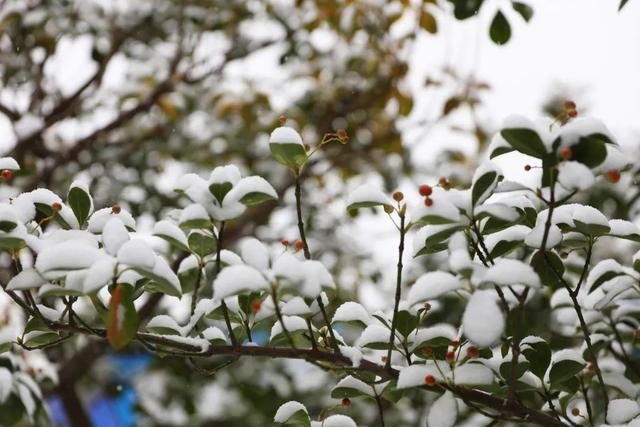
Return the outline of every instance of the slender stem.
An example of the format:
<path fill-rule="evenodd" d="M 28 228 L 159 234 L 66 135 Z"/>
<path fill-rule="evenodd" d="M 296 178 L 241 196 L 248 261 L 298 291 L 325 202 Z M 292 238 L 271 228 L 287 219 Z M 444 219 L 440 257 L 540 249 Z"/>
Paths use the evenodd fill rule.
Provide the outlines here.
<path fill-rule="evenodd" d="M 216 240 L 217 244 L 216 253 L 216 277 L 220 273 L 221 269 L 221 255 L 223 234 L 225 225 L 225 221 L 222 221 L 217 236 Z M 233 346 L 236 347 L 238 343 L 230 321 L 229 312 L 224 299 L 221 299 L 221 305 L 226 326 L 227 327 L 230 339 Z"/>
<path fill-rule="evenodd" d="M 384 414 L 384 409 L 382 405 L 382 401 L 379 395 L 376 392 L 375 397 L 375 398 L 378 410 L 380 422 L 381 427 L 385 427 Z"/>
<path fill-rule="evenodd" d="M 308 243 L 306 238 L 304 222 L 303 221 L 301 201 L 301 178 L 299 174 L 297 174 L 295 180 L 295 196 L 296 202 L 297 222 L 300 238 L 303 244 L 303 248 L 305 259 L 311 259 L 311 255 Z"/>
<path fill-rule="evenodd" d="M 590 425 L 592 426 L 594 425 L 593 421 L 593 417 L 591 405 L 590 401 L 588 397 L 588 389 L 586 388 L 584 380 L 582 376 L 580 378 L 580 384 L 582 393 L 584 397 L 587 411 Z"/>
<path fill-rule="evenodd" d="M 299 171 L 295 173 L 295 194 L 296 204 L 297 222 L 300 238 L 303 244 L 303 251 L 306 260 L 311 259 L 311 254 L 306 237 L 302 211 L 301 179 Z M 323 301 L 321 295 L 319 295 L 316 300 L 328 329 L 331 339 L 332 346 L 336 352 L 339 352 L 338 343 L 330 321 Z"/>
<path fill-rule="evenodd" d="M 400 216 L 400 238 L 398 250 L 397 274 L 396 279 L 395 302 L 389 341 L 389 345 L 385 367 L 390 370 L 392 352 L 394 348 L 395 338 L 395 333 L 397 325 L 397 317 L 401 296 L 401 288 L 403 264 L 402 261 L 404 249 L 405 233 L 406 233 L 405 226 L 405 213 L 401 210 L 399 214 Z M 409 360 L 409 362 L 411 357 L 407 356 Z"/>
<path fill-rule="evenodd" d="M 312 327 L 312 323 L 310 318 L 307 318 L 306 321 L 308 329 L 310 339 L 311 343 L 312 349 L 317 349 L 317 345 L 315 339 L 315 338 Z"/>
<path fill-rule="evenodd" d="M 295 350 L 297 349 L 293 340 L 286 326 L 278 303 L 277 292 L 276 286 L 271 286 L 271 294 L 274 304 L 275 312 L 279 322 L 281 323 L 282 331 L 286 337 L 291 347 Z"/>
<path fill-rule="evenodd" d="M 201 262 L 198 258 L 198 270 L 196 276 L 194 288 L 191 303 L 191 318 L 194 314 L 198 300 L 198 294 L 201 283 L 202 267 Z M 217 265 L 216 267 L 218 270 L 216 273 L 218 275 L 219 268 Z"/>

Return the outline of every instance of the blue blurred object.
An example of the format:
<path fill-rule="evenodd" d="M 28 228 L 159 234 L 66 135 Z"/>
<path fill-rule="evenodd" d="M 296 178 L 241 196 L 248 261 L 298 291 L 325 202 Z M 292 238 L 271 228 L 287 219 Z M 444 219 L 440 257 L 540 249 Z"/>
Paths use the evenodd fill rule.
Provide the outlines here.
<path fill-rule="evenodd" d="M 113 353 L 106 356 L 109 375 L 113 382 L 117 384 L 118 394 L 113 396 L 102 392 L 97 392 L 86 401 L 85 405 L 93 426 L 100 427 L 130 427 L 136 425 L 136 415 L 134 409 L 137 399 L 136 393 L 130 382 L 133 377 L 146 370 L 152 359 L 152 355 L 145 353 L 125 354 Z M 47 403 L 51 417 L 54 426 L 63 427 L 71 427 L 65 412 L 60 396 L 54 395 L 47 398 Z"/>

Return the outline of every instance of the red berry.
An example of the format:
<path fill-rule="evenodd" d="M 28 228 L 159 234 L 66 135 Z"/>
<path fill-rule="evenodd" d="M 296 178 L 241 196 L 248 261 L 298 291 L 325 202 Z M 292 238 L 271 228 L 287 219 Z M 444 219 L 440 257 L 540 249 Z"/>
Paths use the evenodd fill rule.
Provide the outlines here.
<path fill-rule="evenodd" d="M 572 156 L 572 151 L 570 147 L 566 147 L 562 149 L 560 154 L 562 159 L 565 160 L 567 160 L 571 158 Z"/>
<path fill-rule="evenodd" d="M 351 400 L 347 398 L 344 398 L 341 403 L 341 406 L 347 408 L 351 406 Z"/>
<path fill-rule="evenodd" d="M 573 408 L 572 408 L 571 412 L 573 416 L 578 416 L 580 415 L 580 411 L 579 408 L 575 407 Z"/>
<path fill-rule="evenodd" d="M 567 113 L 569 117 L 573 118 L 577 117 L 578 113 L 577 110 L 569 110 Z"/>
<path fill-rule="evenodd" d="M 451 346 L 456 347 L 458 347 L 460 345 L 460 341 L 456 339 L 457 340 L 452 340 L 451 342 Z"/>
<path fill-rule="evenodd" d="M 338 140 L 339 138 L 340 142 L 345 143 L 345 144 L 349 142 L 349 137 L 347 133 L 344 129 L 339 129 L 337 132 Z"/>
<path fill-rule="evenodd" d="M 615 183 L 619 181 L 621 176 L 620 171 L 616 169 L 612 169 L 607 172 L 607 177 L 611 182 Z"/>
<path fill-rule="evenodd" d="M 426 384 L 431 385 L 435 384 L 436 381 L 434 376 L 432 375 L 426 375 L 424 379 Z"/>
<path fill-rule="evenodd" d="M 449 351 L 448 353 L 447 351 L 446 358 L 447 360 L 452 361 L 455 357 L 455 353 L 453 351 Z"/>
<path fill-rule="evenodd" d="M 56 202 L 55 202 L 51 205 L 51 209 L 55 212 L 59 212 L 62 208 L 62 205 L 60 203 Z"/>
<path fill-rule="evenodd" d="M 258 313 L 261 309 L 261 300 L 258 298 L 256 298 L 251 302 L 250 307 L 252 312 L 254 313 Z"/>
<path fill-rule="evenodd" d="M 480 352 L 478 348 L 474 346 L 469 346 L 467 349 L 467 356 L 472 359 L 475 359 L 480 357 Z"/>
<path fill-rule="evenodd" d="M 424 202 L 425 206 L 429 207 L 433 205 L 433 199 L 427 197 Z"/>
<path fill-rule="evenodd" d="M 430 196 L 432 193 L 432 187 L 428 185 L 422 185 L 419 187 L 419 191 L 420 195 L 425 196 Z"/>
<path fill-rule="evenodd" d="M 283 126 L 284 126 L 286 122 L 287 118 L 283 115 L 281 115 L 278 117 L 278 121 L 282 127 Z"/>
<path fill-rule="evenodd" d="M 296 240 L 294 244 L 295 249 L 298 251 L 303 249 L 304 248 L 304 244 L 302 240 Z"/>
<path fill-rule="evenodd" d="M 114 214 L 119 214 L 121 211 L 121 207 L 118 205 L 113 205 L 111 209 L 111 213 Z"/>
<path fill-rule="evenodd" d="M 395 191 L 392 196 L 395 201 L 400 202 L 404 197 L 403 193 L 399 191 Z"/>
<path fill-rule="evenodd" d="M 13 172 L 10 170 L 6 169 L 2 171 L 2 176 L 5 181 L 9 181 L 11 180 L 13 176 Z"/>
<path fill-rule="evenodd" d="M 596 371 L 596 369 L 595 364 L 591 363 L 590 362 L 587 366 L 587 370 L 592 373 Z"/>
<path fill-rule="evenodd" d="M 576 109 L 576 105 L 575 102 L 568 100 L 564 102 L 564 108 L 567 110 L 574 110 Z"/>
<path fill-rule="evenodd" d="M 286 247 L 288 247 L 290 242 L 286 239 L 282 239 L 284 240 L 281 240 L 281 244 Z"/>

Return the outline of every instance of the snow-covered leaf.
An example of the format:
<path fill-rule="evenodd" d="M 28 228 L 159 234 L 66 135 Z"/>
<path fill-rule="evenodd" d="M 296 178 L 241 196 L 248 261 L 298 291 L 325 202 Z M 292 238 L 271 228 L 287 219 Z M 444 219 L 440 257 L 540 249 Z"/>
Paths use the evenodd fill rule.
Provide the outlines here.
<path fill-rule="evenodd" d="M 471 296 L 463 315 L 463 331 L 470 341 L 481 347 L 486 347 L 491 345 L 499 340 L 503 332 L 505 324 L 504 316 L 497 304 L 495 299 L 494 292 L 490 291 L 477 291 Z"/>
<path fill-rule="evenodd" d="M 392 207 L 393 201 L 386 195 L 375 187 L 369 184 L 365 184 L 358 187 L 350 193 L 347 202 L 347 209 L 350 211 L 365 208 L 381 206 L 385 206 Z"/>
<path fill-rule="evenodd" d="M 214 298 L 218 299 L 222 299 L 239 294 L 243 292 L 249 292 L 267 289 L 268 284 L 265 278 L 256 270 L 250 266 L 242 265 L 233 265 L 223 269 L 213 283 L 214 293 Z"/>
<path fill-rule="evenodd" d="M 426 273 L 419 277 L 409 291 L 407 301 L 409 305 L 413 305 L 437 298 L 443 295 L 457 290 L 463 288 L 463 284 L 455 275 L 441 271 L 435 271 Z"/>
<path fill-rule="evenodd" d="M 282 164 L 291 168 L 296 169 L 303 165 L 307 159 L 307 154 L 300 135 L 297 131 L 290 127 L 283 126 L 274 129 L 270 136 L 269 145 L 271 152 L 275 160 Z"/>
<path fill-rule="evenodd" d="M 427 427 L 454 427 L 457 416 L 457 404 L 455 398 L 451 392 L 447 391 L 434 401 L 429 411 L 427 419 Z"/>
<path fill-rule="evenodd" d="M 274 417 L 274 421 L 279 424 L 298 425 L 306 427 L 311 427 L 311 422 L 305 406 L 299 402 L 295 401 L 289 401 L 279 407 Z"/>

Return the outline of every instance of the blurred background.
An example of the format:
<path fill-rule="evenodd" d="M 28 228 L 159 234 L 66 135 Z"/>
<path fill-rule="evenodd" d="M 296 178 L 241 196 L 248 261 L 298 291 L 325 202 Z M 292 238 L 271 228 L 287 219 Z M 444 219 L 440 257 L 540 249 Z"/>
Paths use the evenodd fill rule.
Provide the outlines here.
<path fill-rule="evenodd" d="M 312 147 L 327 133 L 343 128 L 351 135 L 349 145 L 327 145 L 304 177 L 310 245 L 335 276 L 340 300 L 358 298 L 371 310 L 384 309 L 392 288 L 394 228 L 366 212 L 355 218 L 345 218 L 345 194 L 366 180 L 381 184 L 388 192 L 401 188 L 409 199 L 418 200 L 416 186 L 446 176 L 457 185 L 466 183 L 502 120 L 511 114 L 556 116 L 566 98 L 575 101 L 580 115 L 592 115 L 604 121 L 624 148 L 637 153 L 640 131 L 640 1 L 630 0 L 620 12 L 618 0 L 295 0 L 0 0 L 0 155 L 15 157 L 23 168 L 10 185 L 0 185 L 2 199 L 42 186 L 63 194 L 76 177 L 89 182 L 97 207 L 119 203 L 138 217 L 138 232 L 150 232 L 153 222 L 181 202 L 172 190 L 176 177 L 190 171 L 206 175 L 213 167 L 232 162 L 248 173 L 265 176 L 281 194 L 280 203 L 267 204 L 231 225 L 230 244 L 252 234 L 269 243 L 296 239 L 291 178 L 269 155 L 268 135 L 283 114 Z M 78 339 L 45 354 L 25 355 L 26 364 L 37 368 L 34 375 L 51 383 L 45 388 L 49 413 L 55 426 L 180 426 L 268 426 L 278 405 L 292 398 L 317 411 L 333 403 L 327 394 L 332 378 L 304 362 L 248 361 L 206 378 L 184 360 L 158 359 L 133 346 L 121 353 L 111 353 L 104 343 Z M 405 399 L 389 414 L 391 425 L 424 425 L 424 403 Z M 141 309 L 141 318 L 166 311 L 182 321 L 188 315 L 189 295 L 178 302 L 151 297 Z M 602 188 L 602 199 L 615 202 L 608 211 L 624 217 L 638 196 Z M 509 178 L 523 180 L 525 159 L 508 157 L 500 163 Z M 351 410 L 370 426 L 375 418 L 374 405 L 358 401 Z M 19 315 L 1 296 L 0 325 L 18 321 Z M 410 261 L 408 282 L 437 259 Z"/>

